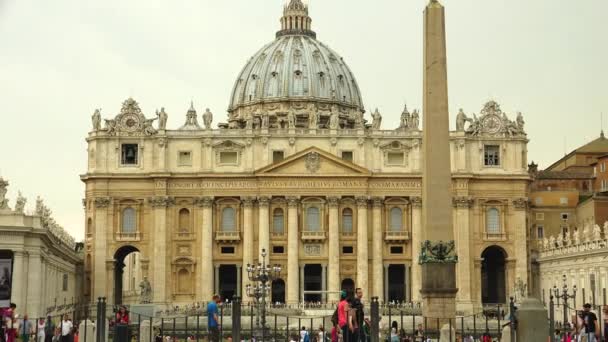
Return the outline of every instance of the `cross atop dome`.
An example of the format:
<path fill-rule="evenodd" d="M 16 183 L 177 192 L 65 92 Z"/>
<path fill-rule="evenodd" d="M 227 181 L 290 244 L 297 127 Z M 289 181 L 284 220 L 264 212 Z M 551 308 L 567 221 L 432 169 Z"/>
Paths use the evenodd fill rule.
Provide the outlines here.
<path fill-rule="evenodd" d="M 316 39 L 316 33 L 311 30 L 311 23 L 312 21 L 308 14 L 308 5 L 301 0 L 290 0 L 288 4 L 286 4 L 283 11 L 283 15 L 280 20 L 281 24 L 281 30 L 277 32 L 276 36 L 279 37 L 287 35 L 305 35 Z"/>

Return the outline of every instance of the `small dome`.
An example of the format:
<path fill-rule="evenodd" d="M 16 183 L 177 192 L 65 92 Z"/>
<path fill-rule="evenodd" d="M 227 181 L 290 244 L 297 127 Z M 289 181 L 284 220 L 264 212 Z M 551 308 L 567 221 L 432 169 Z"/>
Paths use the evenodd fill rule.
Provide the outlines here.
<path fill-rule="evenodd" d="M 322 112 L 323 111 L 340 110 L 341 127 L 350 127 L 355 125 L 355 116 L 362 114 L 364 110 L 362 99 L 355 77 L 340 55 L 316 39 L 316 35 L 311 29 L 311 21 L 308 15 L 308 8 L 299 0 L 292 0 L 285 8 L 281 20 L 282 28 L 277 34 L 277 38 L 258 51 L 247 63 L 240 73 L 234 86 L 228 110 L 230 114 L 229 128 L 244 128 L 246 118 L 255 112 L 267 112 L 270 108 L 285 112 L 293 109 L 298 112 L 303 108 Z M 321 115 L 323 124 L 328 119 Z"/>

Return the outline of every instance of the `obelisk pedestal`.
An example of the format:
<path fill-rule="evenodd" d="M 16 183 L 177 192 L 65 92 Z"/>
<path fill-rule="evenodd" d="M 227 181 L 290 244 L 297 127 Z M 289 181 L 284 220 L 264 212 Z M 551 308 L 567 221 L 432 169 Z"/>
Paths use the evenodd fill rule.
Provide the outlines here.
<path fill-rule="evenodd" d="M 419 262 L 421 266 L 421 294 L 423 301 L 423 315 L 427 320 L 427 330 L 440 331 L 455 318 L 456 304 L 455 298 L 457 293 L 455 268 L 457 260 L 452 219 L 451 173 L 450 156 L 446 45 L 444 7 L 436 0 L 431 0 L 424 12 L 424 68 L 423 107 L 424 119 L 423 138 L 424 160 L 423 164 L 422 231 L 422 242 L 420 248 Z"/>

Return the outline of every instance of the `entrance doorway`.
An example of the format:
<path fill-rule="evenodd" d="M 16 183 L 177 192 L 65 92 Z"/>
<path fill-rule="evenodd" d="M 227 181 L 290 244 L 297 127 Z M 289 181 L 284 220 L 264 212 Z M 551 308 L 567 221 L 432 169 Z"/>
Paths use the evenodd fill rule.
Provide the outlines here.
<path fill-rule="evenodd" d="M 495 246 L 490 246 L 484 250 L 481 256 L 483 258 L 481 274 L 482 294 L 482 303 L 487 304 L 506 303 L 506 274 L 505 261 L 507 257 L 506 252 L 501 247 Z"/>
<path fill-rule="evenodd" d="M 405 280 L 405 265 L 389 265 L 388 270 L 388 301 L 405 302 L 405 291 L 406 287 Z"/>
<path fill-rule="evenodd" d="M 319 264 L 308 264 L 304 266 L 304 291 L 322 291 L 322 266 Z M 321 302 L 322 298 L 322 294 L 304 294 L 304 302 Z"/>
<path fill-rule="evenodd" d="M 139 251 L 136 247 L 128 245 L 120 248 L 115 252 L 114 259 L 114 304 L 118 305 L 125 304 L 125 296 L 137 298 L 138 296 L 136 291 L 142 278 L 141 273 L 140 266 L 137 262 L 139 259 L 138 255 Z"/>
<path fill-rule="evenodd" d="M 237 293 L 237 286 L 240 286 L 237 283 L 237 269 L 236 265 L 219 265 L 219 293 L 223 301 L 228 300 L 232 302 Z"/>
<path fill-rule="evenodd" d="M 348 278 L 344 278 L 341 284 L 341 289 L 346 292 L 348 298 L 352 298 L 354 295 L 355 287 L 355 283 L 352 279 Z"/>
<path fill-rule="evenodd" d="M 285 284 L 284 280 L 280 279 L 277 279 L 272 282 L 272 291 L 271 298 L 272 304 L 284 304 L 285 302 Z"/>

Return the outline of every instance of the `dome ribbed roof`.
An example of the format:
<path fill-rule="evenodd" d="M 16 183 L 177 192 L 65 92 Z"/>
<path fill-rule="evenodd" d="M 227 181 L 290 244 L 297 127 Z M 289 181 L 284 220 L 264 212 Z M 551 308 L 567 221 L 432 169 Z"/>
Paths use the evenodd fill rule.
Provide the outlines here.
<path fill-rule="evenodd" d="M 316 39 L 316 34 L 311 28 L 312 21 L 308 14 L 308 6 L 300 0 L 291 0 L 284 8 L 281 20 L 281 28 L 276 35 L 276 39 L 259 50 L 247 63 L 240 73 L 234 85 L 228 110 L 229 114 L 229 128 L 244 127 L 246 118 L 250 116 L 260 117 L 258 111 L 270 108 L 280 114 L 270 113 L 274 117 L 281 116 L 280 112 L 303 107 L 324 111 L 333 108 L 339 110 L 342 120 L 341 127 L 350 127 L 354 125 L 356 116 L 365 112 L 359 88 L 353 74 L 342 58 L 333 50 Z"/>

